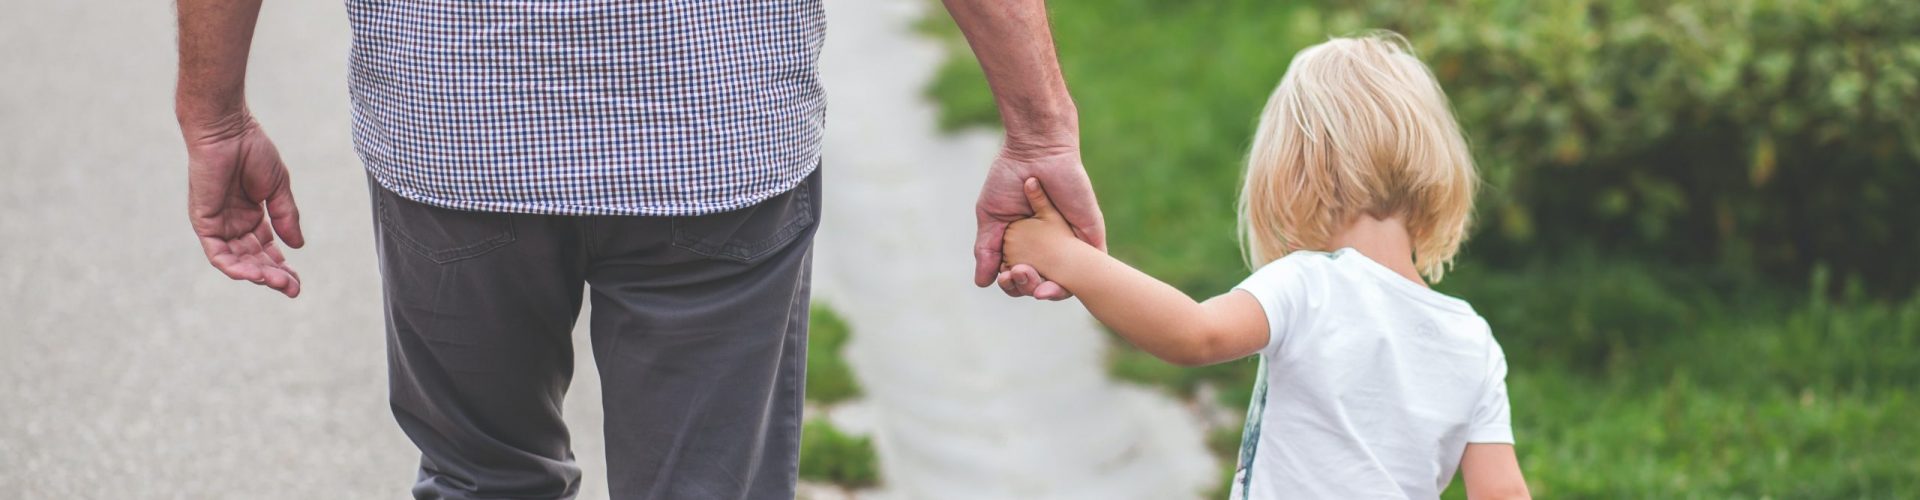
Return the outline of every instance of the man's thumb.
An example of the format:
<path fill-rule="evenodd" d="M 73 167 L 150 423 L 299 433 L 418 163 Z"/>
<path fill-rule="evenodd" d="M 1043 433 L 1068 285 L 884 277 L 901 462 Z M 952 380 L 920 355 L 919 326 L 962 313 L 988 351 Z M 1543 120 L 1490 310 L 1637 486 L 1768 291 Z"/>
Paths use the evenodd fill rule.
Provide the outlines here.
<path fill-rule="evenodd" d="M 1037 178 L 1027 178 L 1024 184 L 1024 191 L 1030 205 L 1034 212 L 1034 216 L 1038 218 L 1058 218 L 1058 212 L 1050 200 L 1040 182 Z"/>

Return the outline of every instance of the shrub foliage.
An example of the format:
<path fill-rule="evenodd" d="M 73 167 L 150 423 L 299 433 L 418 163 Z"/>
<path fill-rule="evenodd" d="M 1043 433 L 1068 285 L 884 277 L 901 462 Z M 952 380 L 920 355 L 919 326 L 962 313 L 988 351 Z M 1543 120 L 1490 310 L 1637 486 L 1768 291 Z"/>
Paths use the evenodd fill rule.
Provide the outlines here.
<path fill-rule="evenodd" d="M 1407 33 L 1449 91 L 1490 185 L 1483 206 L 1482 254 L 1518 254 L 1541 244 L 1554 248 L 1595 246 L 1695 263 L 1710 262 L 1798 277 L 1815 262 L 1828 262 L 1844 273 L 1861 273 L 1874 289 L 1908 293 L 1920 277 L 1920 232 L 1907 225 L 1920 215 L 1913 194 L 1920 188 L 1920 2 L 1902 0 L 1734 0 L 1703 2 L 1577 0 L 1562 2 L 1462 0 L 1439 2 L 1374 2 L 1362 11 L 1369 24 Z"/>

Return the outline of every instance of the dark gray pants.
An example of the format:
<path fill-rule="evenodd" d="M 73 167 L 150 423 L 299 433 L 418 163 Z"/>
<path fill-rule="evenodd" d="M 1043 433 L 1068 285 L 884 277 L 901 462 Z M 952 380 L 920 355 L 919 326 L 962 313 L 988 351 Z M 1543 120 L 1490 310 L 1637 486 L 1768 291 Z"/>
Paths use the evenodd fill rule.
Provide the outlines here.
<path fill-rule="evenodd" d="M 748 209 L 690 217 L 555 216 L 447 210 L 408 200 L 372 183 L 380 266 L 385 288 L 391 406 L 398 423 L 423 454 L 414 496 L 423 499 L 549 499 L 573 497 L 581 481 L 560 411 L 574 368 L 570 334 L 581 306 L 583 285 L 591 290 L 591 339 L 602 382 L 610 488 L 615 499 L 791 499 L 796 478 L 802 399 L 812 238 L 819 211 L 819 172 L 797 188 Z"/>

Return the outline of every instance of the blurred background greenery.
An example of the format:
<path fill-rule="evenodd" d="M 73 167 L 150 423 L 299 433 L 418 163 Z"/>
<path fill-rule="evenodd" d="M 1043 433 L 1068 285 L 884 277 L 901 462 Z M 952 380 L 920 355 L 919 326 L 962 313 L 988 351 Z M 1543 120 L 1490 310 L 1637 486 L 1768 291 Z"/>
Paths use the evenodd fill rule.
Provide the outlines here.
<path fill-rule="evenodd" d="M 1234 200 L 1256 115 L 1295 51 L 1330 36 L 1381 27 L 1406 34 L 1446 87 L 1485 177 L 1475 231 L 1457 268 L 1437 289 L 1471 301 L 1491 324 L 1512 365 L 1509 383 L 1522 464 L 1536 494 L 1546 497 L 1910 498 L 1920 496 L 1920 264 L 1914 195 L 1920 188 L 1920 5 L 1910 0 L 1730 0 L 1710 2 L 1465 0 L 1434 2 L 1283 2 L 1256 0 L 1050 0 L 1061 61 L 1080 109 L 1085 161 L 1106 210 L 1113 254 L 1201 298 L 1224 291 L 1246 275 L 1233 236 Z M 1244 409 L 1255 363 L 1245 360 L 1197 370 L 1174 368 L 1116 342 L 1115 374 L 1190 397 L 1215 392 L 1221 404 Z M 937 14 L 924 24 L 953 54 L 929 91 L 949 129 L 998 122 L 982 76 L 950 22 Z M 1233 425 L 1213 440 L 1229 461 L 1239 428 Z"/>
<path fill-rule="evenodd" d="M 847 322 L 828 305 L 817 303 L 810 309 L 805 396 L 808 407 L 808 418 L 802 429 L 801 458 L 798 474 L 803 480 L 834 485 L 846 490 L 875 486 L 880 480 L 877 455 L 870 437 L 851 435 L 834 426 L 824 415 L 838 405 L 855 399 L 863 393 L 844 356 L 845 345 L 850 339 L 851 329 Z"/>

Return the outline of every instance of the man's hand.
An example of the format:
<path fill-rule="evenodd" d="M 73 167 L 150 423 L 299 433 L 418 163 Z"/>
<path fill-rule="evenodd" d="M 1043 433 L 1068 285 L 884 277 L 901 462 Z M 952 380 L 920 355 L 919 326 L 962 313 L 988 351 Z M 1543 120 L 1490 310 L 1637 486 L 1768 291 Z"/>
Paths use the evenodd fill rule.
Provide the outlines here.
<path fill-rule="evenodd" d="M 292 298 L 302 290 L 298 273 L 286 264 L 283 254 L 275 245 L 275 235 L 295 249 L 304 245 L 287 170 L 275 146 L 252 117 L 241 115 L 206 127 L 191 127 L 184 131 L 188 151 L 189 175 L 188 210 L 191 223 L 209 262 L 228 277 L 267 286 Z"/>
<path fill-rule="evenodd" d="M 1008 224 L 1033 213 L 1023 193 L 1022 183 L 1029 177 L 1037 178 L 1049 188 L 1064 215 L 1081 239 L 1104 250 L 1105 236 L 1101 214 L 1079 158 L 1077 113 L 1055 55 L 1044 0 L 942 0 L 982 66 L 1007 135 L 1006 145 L 992 164 L 976 205 L 978 229 L 975 247 L 976 267 L 975 284 L 982 287 L 994 282 L 1002 260 L 1002 238 Z M 1060 300 L 1070 296 L 1061 286 L 1043 281 L 1030 266 L 1015 265 L 997 277 L 1009 296 L 1032 295 L 1041 299 Z"/>
<path fill-rule="evenodd" d="M 1061 300 L 1071 296 L 1057 284 L 1043 280 L 1031 266 L 1017 265 L 1001 272 L 1003 239 L 1007 226 L 1014 221 L 1029 217 L 1035 213 L 1023 186 L 1027 179 L 1034 178 L 1049 189 L 1048 193 L 1076 237 L 1104 251 L 1106 246 L 1103 219 L 1091 185 L 1081 164 L 1077 147 L 1025 148 L 1010 145 L 994 160 L 976 205 L 978 229 L 974 251 L 976 259 L 975 284 L 983 287 L 996 281 L 1009 296 L 1031 295 L 1038 299 Z"/>
<path fill-rule="evenodd" d="M 274 245 L 275 235 L 295 249 L 304 244 L 286 169 L 277 150 L 245 107 L 244 86 L 248 52 L 261 0 L 175 0 L 179 30 L 179 68 L 174 107 L 188 152 L 188 210 L 191 223 L 209 263 L 231 278 L 267 286 L 294 298 L 301 290 L 298 274 L 285 264 L 283 254 Z"/>

